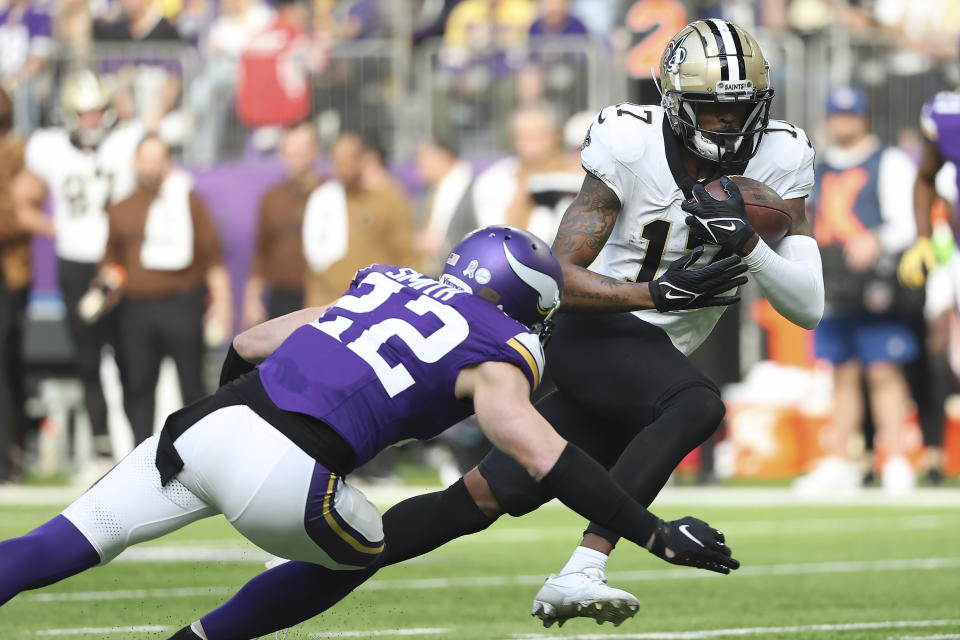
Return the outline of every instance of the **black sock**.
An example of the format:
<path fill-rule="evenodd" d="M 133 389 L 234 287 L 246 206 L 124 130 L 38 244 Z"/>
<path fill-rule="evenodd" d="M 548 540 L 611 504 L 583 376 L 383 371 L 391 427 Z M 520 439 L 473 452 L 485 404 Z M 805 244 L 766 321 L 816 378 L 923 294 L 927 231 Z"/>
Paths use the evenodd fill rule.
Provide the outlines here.
<path fill-rule="evenodd" d="M 181 629 L 167 640 L 199 640 L 200 636 L 193 631 L 190 625 L 189 625 Z"/>
<path fill-rule="evenodd" d="M 486 529 L 493 521 L 483 513 L 475 503 L 462 478 L 445 490 L 417 496 L 398 503 L 386 512 L 383 517 L 384 537 L 385 541 L 384 566 L 393 564 L 422 555 L 456 538 Z"/>

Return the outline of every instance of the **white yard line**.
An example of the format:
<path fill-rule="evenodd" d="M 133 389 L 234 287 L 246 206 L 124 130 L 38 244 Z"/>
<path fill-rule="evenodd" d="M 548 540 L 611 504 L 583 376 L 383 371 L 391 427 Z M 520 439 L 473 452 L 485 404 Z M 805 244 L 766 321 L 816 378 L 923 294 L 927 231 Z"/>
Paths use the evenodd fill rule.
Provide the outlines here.
<path fill-rule="evenodd" d="M 797 626 L 771 627 L 750 627 L 681 632 L 657 632 L 605 634 L 601 633 L 564 636 L 564 640 L 708 640 L 714 638 L 779 634 L 808 633 L 904 628 L 945 627 L 960 625 L 960 620 L 916 620 L 906 621 L 864 622 L 840 624 L 824 624 Z M 555 640 L 556 634 L 515 634 L 510 636 L 511 640 Z"/>
<path fill-rule="evenodd" d="M 391 637 L 414 636 L 439 635 L 451 632 L 451 628 L 410 628 L 408 629 L 364 630 L 352 631 L 330 632 L 319 632 L 309 633 L 308 637 L 314 638 L 331 639 L 342 638 Z"/>
<path fill-rule="evenodd" d="M 235 587 L 195 587 L 171 588 L 114 590 L 55 593 L 44 593 L 22 594 L 19 599 L 38 602 L 93 601 L 133 599 L 158 599 L 192 597 L 219 596 L 231 594 L 238 589 L 239 585 Z"/>
<path fill-rule="evenodd" d="M 34 635 L 41 636 L 65 636 L 95 634 L 97 635 L 104 634 L 139 633 L 148 633 L 165 631 L 171 629 L 171 627 L 165 626 L 125 626 L 127 627 L 81 628 L 53 629 L 41 630 L 36 631 Z"/>
<path fill-rule="evenodd" d="M 943 558 L 775 564 L 744 567 L 734 573 L 735 577 L 774 576 L 866 572 L 887 572 L 953 569 L 960 568 L 960 557 Z M 229 594 L 239 589 L 238 585 L 233 587 L 219 586 L 181 588 L 22 594 L 21 600 L 45 602 L 83 600 L 152 599 Z M 494 587 L 510 585 L 541 585 L 545 575 L 537 575 L 466 577 L 458 578 L 394 579 L 375 580 L 361 585 L 360 590 L 380 591 L 387 590 L 422 590 L 473 587 Z M 686 568 L 611 572 L 607 576 L 612 583 L 669 580 L 716 578 L 718 574 Z"/>
<path fill-rule="evenodd" d="M 914 635 L 890 637 L 886 640 L 956 640 L 960 639 L 960 634 L 936 634 L 934 635 Z"/>

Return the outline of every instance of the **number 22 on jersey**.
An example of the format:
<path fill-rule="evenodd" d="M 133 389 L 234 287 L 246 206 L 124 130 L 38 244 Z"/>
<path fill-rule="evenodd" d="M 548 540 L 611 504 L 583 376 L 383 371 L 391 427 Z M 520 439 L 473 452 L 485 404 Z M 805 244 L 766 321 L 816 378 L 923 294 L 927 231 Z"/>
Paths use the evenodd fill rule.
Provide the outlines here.
<path fill-rule="evenodd" d="M 431 314 L 441 321 L 443 326 L 427 335 L 405 320 L 392 317 L 372 325 L 346 346 L 370 366 L 391 398 L 413 385 L 416 381 L 402 362 L 391 366 L 378 351 L 388 339 L 395 336 L 405 343 L 417 359 L 427 364 L 439 361 L 468 337 L 469 327 L 467 320 L 454 308 L 426 295 L 421 295 L 416 299 L 408 301 L 404 307 L 418 316 Z M 401 284 L 378 272 L 370 272 L 359 284 L 373 286 L 372 290 L 360 296 L 344 295 L 335 303 L 335 307 L 359 314 L 372 312 L 405 287 Z M 309 324 L 342 342 L 342 334 L 354 324 L 354 320 L 341 316 L 329 321 L 318 320 Z"/>

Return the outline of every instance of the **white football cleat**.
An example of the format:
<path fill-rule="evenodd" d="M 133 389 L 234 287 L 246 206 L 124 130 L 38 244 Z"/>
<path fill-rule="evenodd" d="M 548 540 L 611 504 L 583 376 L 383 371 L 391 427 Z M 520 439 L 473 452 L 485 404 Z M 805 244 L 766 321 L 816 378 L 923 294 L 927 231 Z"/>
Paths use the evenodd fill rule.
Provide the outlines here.
<path fill-rule="evenodd" d="M 550 627 L 555 621 L 561 626 L 570 618 L 579 617 L 594 618 L 598 624 L 611 621 L 617 627 L 626 619 L 635 615 L 641 605 L 635 596 L 625 591 L 607 586 L 605 573 L 603 569 L 596 567 L 589 567 L 580 572 L 576 572 L 560 575 L 550 575 L 534 599 L 532 613 L 543 622 L 544 627 Z"/>

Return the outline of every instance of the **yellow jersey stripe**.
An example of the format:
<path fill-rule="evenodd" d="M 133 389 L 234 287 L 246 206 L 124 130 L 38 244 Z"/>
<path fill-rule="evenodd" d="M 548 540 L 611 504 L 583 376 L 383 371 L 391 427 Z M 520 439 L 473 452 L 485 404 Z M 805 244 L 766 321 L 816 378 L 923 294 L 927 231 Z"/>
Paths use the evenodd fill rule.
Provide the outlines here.
<path fill-rule="evenodd" d="M 336 475 L 331 473 L 327 491 L 323 503 L 323 516 L 327 523 L 335 533 L 350 545 L 355 550 L 362 553 L 374 555 L 382 553 L 385 545 L 381 544 L 375 547 L 367 545 L 358 540 L 340 526 L 340 525 L 332 515 L 330 501 L 335 487 L 336 479 Z"/>
<path fill-rule="evenodd" d="M 533 374 L 533 381 L 534 379 L 533 389 L 534 391 L 538 387 L 540 378 L 540 372 L 535 358 L 525 346 L 515 338 L 512 338 L 508 340 L 506 344 L 516 350 L 524 359 Z"/>

